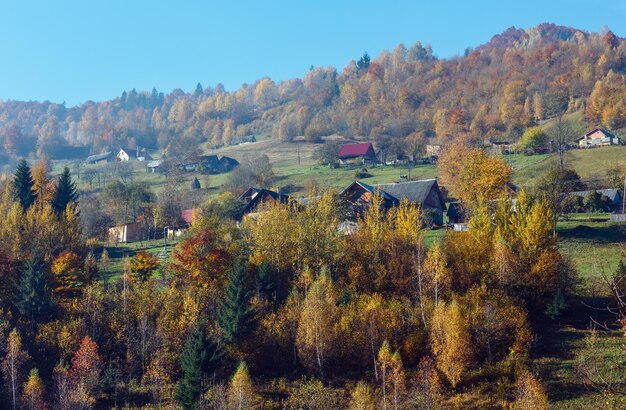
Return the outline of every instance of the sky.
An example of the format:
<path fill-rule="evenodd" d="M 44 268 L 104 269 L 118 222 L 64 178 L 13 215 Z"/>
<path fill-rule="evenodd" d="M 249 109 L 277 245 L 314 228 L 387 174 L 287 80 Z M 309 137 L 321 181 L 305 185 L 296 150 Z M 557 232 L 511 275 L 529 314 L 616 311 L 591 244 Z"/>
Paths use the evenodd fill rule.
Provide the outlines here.
<path fill-rule="evenodd" d="M 0 99 L 50 101 L 73 106 L 89 100 L 100 101 L 117 97 L 125 90 L 157 90 L 168 93 L 177 88 L 191 92 L 199 81 L 204 87 L 222 83 L 228 91 L 269 76 L 276 82 L 304 75 L 311 65 L 343 67 L 352 59 L 357 60 L 366 50 L 372 57 L 403 42 L 408 47 L 416 41 L 431 44 L 437 57 L 446 58 L 461 54 L 468 47 L 476 47 L 511 26 L 527 28 L 546 21 L 597 33 L 606 25 L 618 35 L 626 37 L 626 0 L 589 1 L 585 0 L 468 1 L 464 0 L 403 1 L 387 0 L 244 1 L 180 0 L 176 1 L 112 0 L 0 0 Z"/>

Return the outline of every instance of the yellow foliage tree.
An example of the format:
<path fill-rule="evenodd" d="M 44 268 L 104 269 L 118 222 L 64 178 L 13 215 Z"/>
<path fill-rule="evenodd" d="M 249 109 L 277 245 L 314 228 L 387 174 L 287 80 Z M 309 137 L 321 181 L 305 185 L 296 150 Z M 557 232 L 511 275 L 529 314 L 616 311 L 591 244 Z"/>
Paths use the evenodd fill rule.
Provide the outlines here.
<path fill-rule="evenodd" d="M 462 144 L 458 143 L 447 148 L 440 157 L 438 161 L 438 167 L 441 183 L 449 188 L 450 193 L 471 208 L 480 201 L 487 201 L 494 200 L 500 197 L 504 191 L 505 185 L 509 180 L 512 170 L 500 156 L 489 156 L 483 149 L 469 148 Z"/>
<path fill-rule="evenodd" d="M 375 410 L 376 408 L 375 398 L 372 391 L 371 387 L 366 383 L 362 381 L 359 381 L 351 393 L 351 397 L 349 406 L 349 410 Z"/>
<path fill-rule="evenodd" d="M 515 410 L 545 410 L 549 408 L 549 401 L 546 393 L 538 379 L 530 373 L 526 373 L 518 380 L 517 387 L 517 398 L 513 404 L 512 408 Z"/>
<path fill-rule="evenodd" d="M 140 283 L 145 283 L 150 277 L 150 276 L 160 265 L 159 259 L 151 253 L 146 251 L 139 251 L 131 261 L 130 264 L 130 270 L 133 276 L 134 280 Z"/>
<path fill-rule="evenodd" d="M 228 391 L 229 403 L 231 409 L 242 410 L 250 409 L 254 407 L 255 395 L 251 379 L 248 370 L 248 368 L 245 362 L 241 362 L 238 367 L 230 383 Z"/>
<path fill-rule="evenodd" d="M 51 269 L 55 279 L 55 285 L 53 291 L 56 295 L 62 298 L 70 297 L 76 294 L 76 293 L 84 283 L 83 280 L 83 271 L 82 273 L 83 264 L 82 260 L 76 253 L 69 251 L 64 251 L 53 261 Z"/>
<path fill-rule="evenodd" d="M 433 316 L 430 334 L 432 350 L 437 362 L 437 366 L 449 380 L 454 388 L 462 379 L 472 362 L 473 353 L 471 343 L 468 324 L 462 313 L 461 308 L 457 301 L 454 300 L 448 304 L 441 303 L 436 306 Z"/>
<path fill-rule="evenodd" d="M 335 325 L 337 313 L 336 298 L 332 283 L 327 275 L 323 274 L 310 286 L 302 307 L 298 328 L 297 345 L 299 354 L 305 363 L 310 367 L 318 369 L 322 378 L 324 377 L 324 365 L 333 352 L 335 346 L 336 332 Z"/>
<path fill-rule="evenodd" d="M 30 372 L 27 380 L 23 387 L 23 401 L 29 410 L 46 410 L 47 405 L 44 399 L 45 392 L 43 383 L 36 368 L 33 368 Z"/>

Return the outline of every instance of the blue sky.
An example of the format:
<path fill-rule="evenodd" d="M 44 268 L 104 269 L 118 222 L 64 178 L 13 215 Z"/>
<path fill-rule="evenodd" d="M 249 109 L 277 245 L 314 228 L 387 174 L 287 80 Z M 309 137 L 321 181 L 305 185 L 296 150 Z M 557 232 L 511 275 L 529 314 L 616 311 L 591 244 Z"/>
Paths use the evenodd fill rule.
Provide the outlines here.
<path fill-rule="evenodd" d="M 479 45 L 511 26 L 527 28 L 546 21 L 596 32 L 606 25 L 620 36 L 626 36 L 626 0 L 592 1 L 587 0 L 467 1 L 396 1 L 392 0 L 330 1 L 213 1 L 75 0 L 59 1 L 0 0 L 0 99 L 66 101 L 68 107 L 89 100 L 99 101 L 115 97 L 126 89 L 150 90 L 154 87 L 166 93 L 178 87 L 190 92 L 199 80 L 205 87 L 222 82 L 229 91 L 268 75 L 276 81 L 302 76 L 311 65 L 344 67 L 350 59 L 356 59 L 367 50 L 373 57 L 384 49 L 392 49 L 401 42 L 408 46 L 418 40 L 432 45 L 436 56 L 445 57 L 461 54 L 466 47 Z"/>

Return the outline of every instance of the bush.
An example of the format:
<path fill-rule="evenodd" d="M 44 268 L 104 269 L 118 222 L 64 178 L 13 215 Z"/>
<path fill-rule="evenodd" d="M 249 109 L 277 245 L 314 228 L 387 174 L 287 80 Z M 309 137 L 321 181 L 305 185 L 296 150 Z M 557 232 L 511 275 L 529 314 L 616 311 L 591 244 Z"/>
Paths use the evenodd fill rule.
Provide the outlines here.
<path fill-rule="evenodd" d="M 286 410 L 304 410 L 333 409 L 344 408 L 343 397 L 343 390 L 325 387 L 321 381 L 313 379 L 308 381 L 304 380 L 298 383 L 298 384 L 284 404 Z"/>
<path fill-rule="evenodd" d="M 374 175 L 370 174 L 366 168 L 362 168 L 362 169 L 355 171 L 354 176 L 357 179 L 369 178 L 373 176 Z"/>

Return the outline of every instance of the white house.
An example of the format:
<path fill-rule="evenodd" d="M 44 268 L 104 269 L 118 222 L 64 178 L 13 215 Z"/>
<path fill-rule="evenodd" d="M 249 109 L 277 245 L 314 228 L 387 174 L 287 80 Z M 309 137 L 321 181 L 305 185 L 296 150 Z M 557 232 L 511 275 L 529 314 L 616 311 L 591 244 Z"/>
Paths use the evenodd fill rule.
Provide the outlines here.
<path fill-rule="evenodd" d="M 601 146 L 620 145 L 620 139 L 613 134 L 601 128 L 597 128 L 578 139 L 578 144 L 580 148 L 584 148 Z"/>

